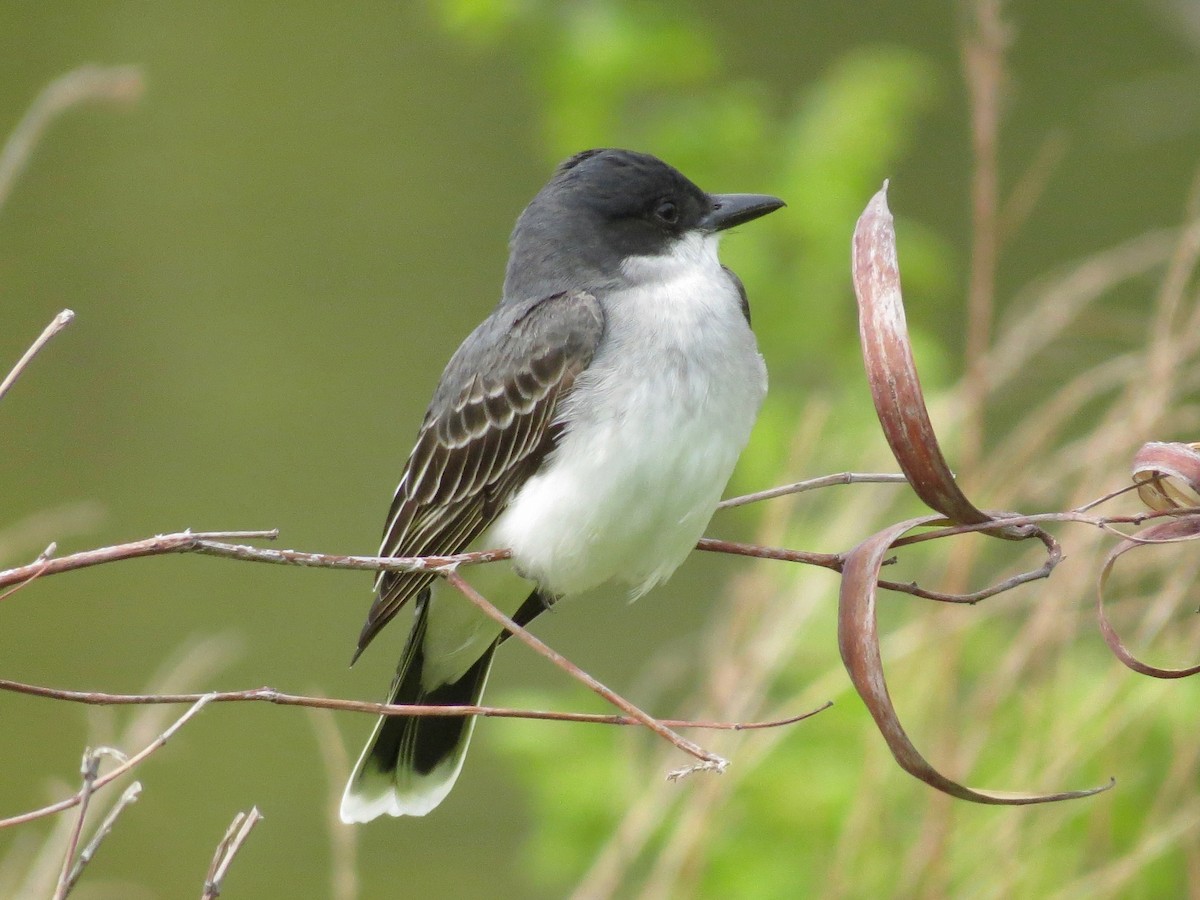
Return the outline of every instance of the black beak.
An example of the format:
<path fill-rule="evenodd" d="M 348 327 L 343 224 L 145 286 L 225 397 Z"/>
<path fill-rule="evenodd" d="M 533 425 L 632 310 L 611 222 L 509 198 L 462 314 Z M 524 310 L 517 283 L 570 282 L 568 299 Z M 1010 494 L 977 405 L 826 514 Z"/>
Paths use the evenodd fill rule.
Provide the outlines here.
<path fill-rule="evenodd" d="M 713 203 L 712 209 L 702 219 L 700 225 L 702 229 L 711 232 L 717 232 L 746 223 L 772 212 L 786 205 L 783 200 L 769 195 L 747 194 L 719 194 L 710 196 Z"/>

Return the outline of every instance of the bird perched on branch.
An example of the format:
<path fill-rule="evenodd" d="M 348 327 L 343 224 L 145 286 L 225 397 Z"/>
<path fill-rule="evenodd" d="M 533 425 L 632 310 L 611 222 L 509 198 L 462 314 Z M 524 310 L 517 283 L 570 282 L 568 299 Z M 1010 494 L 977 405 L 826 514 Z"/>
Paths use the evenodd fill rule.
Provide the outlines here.
<path fill-rule="evenodd" d="M 559 599 L 609 582 L 626 585 L 638 597 L 670 576 L 702 536 L 751 431 L 767 387 L 767 373 L 752 332 L 745 290 L 737 276 L 718 261 L 717 246 L 721 233 L 784 206 L 775 196 L 707 193 L 657 157 L 625 150 L 599 149 L 580 153 L 563 162 L 519 218 L 512 235 L 502 300 L 454 353 L 435 391 L 388 514 L 380 555 L 407 557 L 456 554 L 474 546 L 511 548 L 513 572 L 534 586 L 506 603 L 490 597 L 522 626 Z M 387 699 L 390 704 L 478 705 L 502 631 L 462 598 L 434 591 L 434 574 L 381 572 L 355 658 L 407 602 L 415 603 L 415 619 Z M 353 773 L 340 807 L 344 822 L 366 822 L 382 815 L 425 815 L 445 798 L 459 775 L 474 723 L 473 717 L 381 717 Z"/>

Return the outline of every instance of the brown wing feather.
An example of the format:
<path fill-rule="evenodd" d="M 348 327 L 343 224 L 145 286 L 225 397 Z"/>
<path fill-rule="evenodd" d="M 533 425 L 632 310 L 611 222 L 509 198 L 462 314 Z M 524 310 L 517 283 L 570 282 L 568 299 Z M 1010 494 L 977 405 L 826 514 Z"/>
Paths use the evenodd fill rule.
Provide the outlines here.
<path fill-rule="evenodd" d="M 575 291 L 525 303 L 503 305 L 465 341 L 447 367 L 426 416 L 392 504 L 380 552 L 380 556 L 450 555 L 464 551 L 497 517 L 514 492 L 533 474 L 556 444 L 561 428 L 554 415 L 560 401 L 569 393 L 578 375 L 588 367 L 603 330 L 603 316 L 593 295 Z M 384 573 L 376 579 L 376 595 L 358 642 L 359 654 L 410 598 L 427 588 L 435 576 L 427 573 Z"/>

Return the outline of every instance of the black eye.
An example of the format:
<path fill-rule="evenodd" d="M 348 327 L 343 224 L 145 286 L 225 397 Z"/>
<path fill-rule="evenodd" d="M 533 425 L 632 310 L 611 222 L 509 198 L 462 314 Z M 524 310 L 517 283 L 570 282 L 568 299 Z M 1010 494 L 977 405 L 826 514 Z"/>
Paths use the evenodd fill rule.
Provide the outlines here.
<path fill-rule="evenodd" d="M 653 214 L 662 222 L 669 225 L 673 225 L 677 223 L 679 218 L 679 212 L 675 203 L 670 200 L 663 199 L 656 207 Z"/>

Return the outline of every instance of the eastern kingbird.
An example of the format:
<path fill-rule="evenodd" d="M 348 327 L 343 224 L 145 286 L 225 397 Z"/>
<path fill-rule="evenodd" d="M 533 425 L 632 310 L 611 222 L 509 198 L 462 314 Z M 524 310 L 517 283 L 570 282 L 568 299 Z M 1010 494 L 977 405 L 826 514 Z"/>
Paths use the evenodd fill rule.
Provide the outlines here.
<path fill-rule="evenodd" d="M 635 599 L 669 577 L 701 538 L 745 444 L 767 389 L 767 374 L 752 331 L 746 294 L 740 279 L 717 260 L 720 233 L 781 208 L 784 201 L 767 195 L 706 193 L 672 167 L 649 155 L 616 148 L 584 151 L 565 161 L 519 217 L 512 235 L 502 300 L 461 345 L 442 374 L 392 502 L 380 556 L 450 555 L 478 546 L 511 548 L 513 572 L 535 585 L 522 604 L 490 597 L 523 626 L 560 598 L 609 582 L 625 584 Z M 387 699 L 390 704 L 478 704 L 497 648 L 506 635 L 461 597 L 432 592 L 434 574 L 381 572 L 355 658 L 406 603 L 415 599 L 415 619 Z M 472 717 L 381 717 L 352 775 L 340 806 L 343 822 L 365 822 L 382 815 L 425 815 L 445 799 L 461 769 L 474 721 Z"/>

